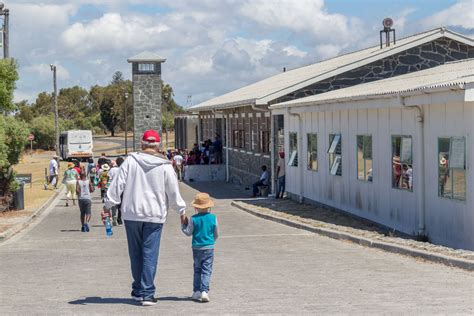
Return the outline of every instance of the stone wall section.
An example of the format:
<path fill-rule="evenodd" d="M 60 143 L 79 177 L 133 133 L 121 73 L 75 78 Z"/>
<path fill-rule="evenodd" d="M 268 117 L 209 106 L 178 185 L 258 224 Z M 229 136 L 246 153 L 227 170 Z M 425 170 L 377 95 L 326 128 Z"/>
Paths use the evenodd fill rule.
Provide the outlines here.
<path fill-rule="evenodd" d="M 261 166 L 265 164 L 270 172 L 271 162 L 269 155 L 263 155 L 251 153 L 241 150 L 235 150 L 235 152 L 232 148 L 229 152 L 229 161 L 230 181 L 235 184 L 249 186 L 258 180 L 262 172 Z"/>
<path fill-rule="evenodd" d="M 446 38 L 442 38 L 432 42 L 412 48 L 403 52 L 372 63 L 362 67 L 344 73 L 314 84 L 291 93 L 285 96 L 271 102 L 271 104 L 297 99 L 325 92 L 392 77 L 438 66 L 445 63 L 470 58 L 474 58 L 474 47 Z"/>
<path fill-rule="evenodd" d="M 161 75 L 152 74 L 154 75 L 146 74 L 133 74 L 133 90 L 134 112 L 134 151 L 139 150 L 141 138 L 144 132 L 149 129 L 153 129 L 159 132 L 160 136 L 162 135 L 161 94 L 162 90 L 161 83 Z"/>

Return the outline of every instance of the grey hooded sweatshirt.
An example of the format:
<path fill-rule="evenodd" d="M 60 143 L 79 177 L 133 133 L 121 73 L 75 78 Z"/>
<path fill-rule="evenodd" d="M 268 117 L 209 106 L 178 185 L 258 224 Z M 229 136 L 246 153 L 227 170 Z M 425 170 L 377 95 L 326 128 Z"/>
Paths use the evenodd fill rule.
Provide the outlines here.
<path fill-rule="evenodd" d="M 146 153 L 132 153 L 121 166 L 117 176 L 114 177 L 109 187 L 107 194 L 106 208 L 110 208 L 115 205 L 120 204 L 122 192 L 123 194 L 122 207 L 122 216 L 123 220 L 163 223 L 166 221 L 167 213 L 168 209 L 176 211 L 180 215 L 184 215 L 186 205 L 180 194 L 179 189 L 178 181 L 171 162 L 161 157 Z"/>

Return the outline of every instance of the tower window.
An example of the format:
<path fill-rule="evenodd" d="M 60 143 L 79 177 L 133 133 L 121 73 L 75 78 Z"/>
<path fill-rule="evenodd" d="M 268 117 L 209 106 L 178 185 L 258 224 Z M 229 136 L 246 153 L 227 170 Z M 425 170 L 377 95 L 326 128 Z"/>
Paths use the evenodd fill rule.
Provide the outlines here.
<path fill-rule="evenodd" d="M 155 64 L 153 63 L 139 63 L 138 66 L 138 71 L 141 72 L 154 72 L 155 70 Z"/>

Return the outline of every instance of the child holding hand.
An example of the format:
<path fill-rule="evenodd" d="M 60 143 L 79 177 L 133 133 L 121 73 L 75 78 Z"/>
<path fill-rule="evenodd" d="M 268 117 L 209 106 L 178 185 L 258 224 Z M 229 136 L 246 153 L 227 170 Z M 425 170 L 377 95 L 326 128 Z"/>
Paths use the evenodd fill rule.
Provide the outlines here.
<path fill-rule="evenodd" d="M 194 271 L 193 292 L 192 299 L 204 302 L 209 302 L 209 286 L 213 268 L 214 252 L 215 241 L 218 237 L 218 225 L 216 215 L 209 213 L 214 204 L 208 193 L 198 193 L 192 203 L 192 205 L 197 213 L 189 219 L 186 216 L 182 229 L 183 233 L 188 236 L 192 236 L 192 243 L 194 266 Z"/>

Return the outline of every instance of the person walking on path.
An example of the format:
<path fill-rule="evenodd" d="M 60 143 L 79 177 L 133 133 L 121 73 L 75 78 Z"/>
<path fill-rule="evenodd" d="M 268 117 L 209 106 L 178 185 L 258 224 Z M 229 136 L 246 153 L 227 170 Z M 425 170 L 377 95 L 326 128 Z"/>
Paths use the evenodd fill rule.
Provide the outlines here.
<path fill-rule="evenodd" d="M 125 158 L 119 157 L 113 162 L 112 163 L 112 168 L 110 169 L 108 174 L 109 178 L 109 183 L 111 183 L 114 178 L 118 176 L 120 166 L 123 164 Z M 121 212 L 121 204 L 112 207 L 112 214 L 114 214 L 113 225 L 121 225 L 123 224 Z M 122 201 L 122 196 L 121 199 Z"/>
<path fill-rule="evenodd" d="M 209 302 L 209 287 L 213 269 L 214 253 L 214 248 L 215 242 L 218 237 L 218 228 L 217 217 L 209 212 L 214 204 L 207 193 L 198 193 L 192 203 L 197 213 L 190 218 L 190 221 L 186 216 L 182 229 L 183 233 L 188 236 L 192 236 L 192 243 L 194 267 L 193 290 L 192 299 L 204 302 Z"/>
<path fill-rule="evenodd" d="M 64 171 L 63 182 L 66 186 L 67 191 L 66 192 L 66 207 L 69 206 L 69 199 L 72 199 L 73 205 L 75 205 L 76 193 L 76 182 L 79 178 L 79 176 L 76 170 L 75 169 L 75 165 L 73 162 L 69 162 L 68 165 L 68 169 Z"/>
<path fill-rule="evenodd" d="M 58 161 L 59 157 L 55 154 L 51 160 L 50 159 L 49 166 L 49 179 L 48 177 L 47 182 L 45 185 L 45 189 L 49 188 L 48 187 L 48 184 L 50 184 L 55 188 L 53 189 L 57 189 L 58 178 L 59 174 L 59 166 Z"/>
<path fill-rule="evenodd" d="M 113 206 L 122 203 L 122 216 L 124 220 L 133 280 L 131 296 L 134 300 L 139 301 L 145 306 L 155 305 L 158 300 L 154 297 L 156 289 L 154 283 L 157 267 L 162 229 L 167 217 L 168 209 L 172 210 L 180 215 L 182 225 L 184 222 L 186 205 L 180 194 L 178 182 L 171 162 L 159 153 L 160 138 L 158 133 L 153 130 L 147 130 L 142 137 L 142 152 L 131 154 L 124 162 L 119 170 L 118 176 L 114 178 L 107 193 L 105 208 L 109 209 Z"/>
<path fill-rule="evenodd" d="M 278 187 L 277 191 L 276 198 L 283 198 L 285 190 L 285 154 L 282 150 L 280 153 L 279 151 L 279 157 L 277 165 L 277 169 Z"/>
<path fill-rule="evenodd" d="M 82 226 L 81 229 L 82 232 L 89 232 L 89 224 L 91 216 L 91 208 L 92 202 L 91 193 L 95 190 L 92 184 L 88 178 L 85 172 L 82 172 L 80 176 L 80 180 L 77 181 L 76 186 L 76 192 L 78 196 L 78 201 L 80 212 L 80 217 Z"/>

